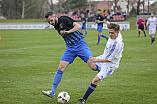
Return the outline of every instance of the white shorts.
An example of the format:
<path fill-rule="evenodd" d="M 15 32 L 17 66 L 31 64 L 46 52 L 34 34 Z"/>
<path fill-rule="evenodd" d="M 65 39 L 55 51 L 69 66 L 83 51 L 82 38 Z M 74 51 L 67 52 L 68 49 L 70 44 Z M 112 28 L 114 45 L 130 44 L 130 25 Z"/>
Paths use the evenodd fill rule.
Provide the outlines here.
<path fill-rule="evenodd" d="M 149 35 L 154 34 L 155 34 L 156 30 L 156 28 L 149 28 Z"/>
<path fill-rule="evenodd" d="M 108 67 L 106 66 L 102 66 L 98 68 L 101 70 L 97 75 L 98 76 L 100 80 L 102 80 L 108 76 L 112 74 L 113 74 L 114 70 L 112 70 Z M 97 63 L 96 62 L 96 64 L 97 64 Z M 98 66 L 99 66 L 99 65 L 98 64 Z"/>

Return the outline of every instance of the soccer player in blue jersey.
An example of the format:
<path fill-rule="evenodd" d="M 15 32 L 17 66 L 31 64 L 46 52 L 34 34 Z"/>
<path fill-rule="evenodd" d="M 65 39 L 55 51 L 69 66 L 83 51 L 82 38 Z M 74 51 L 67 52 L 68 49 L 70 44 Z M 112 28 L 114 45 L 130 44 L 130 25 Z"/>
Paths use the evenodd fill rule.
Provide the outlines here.
<path fill-rule="evenodd" d="M 62 16 L 59 18 L 56 17 L 53 13 L 54 12 L 47 12 L 45 15 L 46 21 L 50 24 L 54 26 L 54 27 L 63 38 L 65 42 L 66 46 L 66 49 L 60 61 L 60 63 L 58 67 L 58 69 L 54 77 L 53 84 L 51 91 L 42 91 L 43 94 L 47 96 L 52 98 L 56 96 L 55 95 L 56 89 L 62 78 L 63 73 L 64 71 L 71 62 L 72 64 L 74 60 L 77 56 L 79 57 L 85 62 L 88 64 L 91 69 L 95 70 L 95 69 L 98 70 L 98 68 L 96 69 L 96 67 L 92 62 L 88 61 L 90 56 L 91 57 L 92 57 L 92 53 L 91 53 L 90 49 L 87 44 L 84 40 L 84 35 L 78 31 L 81 27 L 81 26 L 72 19 L 66 16 Z"/>
<path fill-rule="evenodd" d="M 103 37 L 107 39 L 108 41 L 108 37 L 103 34 L 102 33 L 103 28 L 104 18 L 101 14 L 101 10 L 99 9 L 98 8 L 97 13 L 96 19 L 94 24 L 98 23 L 97 24 L 98 38 L 98 40 L 97 44 L 101 43 L 100 42 L 100 38 Z"/>
<path fill-rule="evenodd" d="M 87 35 L 86 23 L 86 19 L 83 13 L 81 15 L 82 24 L 81 27 L 81 31 L 80 31 L 82 34 L 82 30 L 85 30 L 85 34 Z"/>

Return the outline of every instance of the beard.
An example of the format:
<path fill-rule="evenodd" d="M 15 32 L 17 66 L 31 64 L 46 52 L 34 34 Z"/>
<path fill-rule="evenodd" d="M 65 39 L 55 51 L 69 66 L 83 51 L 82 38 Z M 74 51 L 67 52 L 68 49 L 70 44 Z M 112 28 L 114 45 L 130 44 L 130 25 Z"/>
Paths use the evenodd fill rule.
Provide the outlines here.
<path fill-rule="evenodd" d="M 57 24 L 57 19 L 55 19 L 55 25 L 54 25 L 55 27 L 58 23 Z"/>

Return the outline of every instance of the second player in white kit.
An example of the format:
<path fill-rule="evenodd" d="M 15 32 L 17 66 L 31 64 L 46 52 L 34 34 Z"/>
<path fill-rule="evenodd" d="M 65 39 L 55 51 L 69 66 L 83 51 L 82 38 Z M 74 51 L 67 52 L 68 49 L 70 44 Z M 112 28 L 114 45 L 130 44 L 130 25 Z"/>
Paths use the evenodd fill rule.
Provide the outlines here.
<path fill-rule="evenodd" d="M 106 45 L 105 49 L 103 54 L 97 57 L 92 57 L 88 60 L 90 61 L 98 68 L 96 69 L 100 71 L 99 72 L 95 77 L 90 85 L 86 91 L 86 92 L 82 98 L 80 100 L 79 98 L 78 104 L 82 104 L 86 103 L 86 101 L 90 94 L 94 91 L 97 86 L 97 83 L 101 80 L 112 74 L 116 68 L 117 69 L 119 67 L 119 63 L 122 56 L 123 49 L 124 45 L 121 33 L 119 32 L 120 26 L 118 24 L 106 22 L 107 24 L 108 29 L 110 37 L 107 42 Z"/>
<path fill-rule="evenodd" d="M 154 35 L 156 31 L 157 19 L 157 18 L 155 18 L 153 13 L 151 13 L 151 17 L 148 19 L 146 27 L 147 26 L 149 26 L 149 34 L 151 38 L 151 44 L 154 44 L 152 43 L 156 40 L 155 39 Z"/>
<path fill-rule="evenodd" d="M 111 62 L 97 62 L 94 64 L 98 65 L 99 69 L 100 67 L 100 72 L 97 74 L 100 80 L 101 78 L 101 80 L 113 73 L 113 71 L 119 67 L 119 62 L 122 56 L 123 49 L 124 45 L 121 33 L 119 31 L 118 38 L 114 39 L 109 38 L 108 42 L 106 43 L 106 47 L 103 54 L 95 58 L 98 59 L 105 59 L 105 58 L 109 60 Z"/>

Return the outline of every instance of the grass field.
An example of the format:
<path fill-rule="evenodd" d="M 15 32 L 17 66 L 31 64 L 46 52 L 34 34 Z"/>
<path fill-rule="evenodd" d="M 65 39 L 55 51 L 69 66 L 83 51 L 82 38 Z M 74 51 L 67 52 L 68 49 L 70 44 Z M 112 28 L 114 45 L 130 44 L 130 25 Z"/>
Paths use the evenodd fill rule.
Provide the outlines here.
<path fill-rule="evenodd" d="M 51 99 L 41 94 L 41 90 L 50 90 L 52 86 L 52 81 L 59 64 L 62 55 L 65 49 L 64 41 L 58 34 L 55 30 L 0 30 L 0 34 L 1 38 L 0 43 L 0 103 L 3 104 L 57 104 L 57 98 Z M 110 76 L 105 79 L 99 83 L 99 85 L 96 89 L 88 99 L 86 104 L 157 104 L 157 41 L 154 42 L 154 45 L 150 45 L 150 36 L 144 37 L 142 32 L 140 38 L 137 37 L 137 30 L 129 30 L 127 31 L 121 31 L 124 41 L 125 45 L 122 58 L 120 63 L 120 67 Z M 97 73 L 91 70 L 86 63 L 83 62 L 80 58 L 76 58 L 73 64 L 69 65 L 65 71 L 61 82 L 58 87 L 56 93 L 56 97 L 60 91 L 64 91 L 68 92 L 71 97 L 69 104 L 76 104 L 78 99 L 82 97 L 90 84 L 92 80 Z M 88 30 L 88 36 L 84 37 L 94 56 L 102 55 L 106 43 L 106 39 L 102 38 L 100 45 L 96 45 L 97 39 L 97 30 Z M 104 30 L 103 33 L 107 34 L 107 30 Z M 148 31 L 145 32 L 148 34 Z"/>

